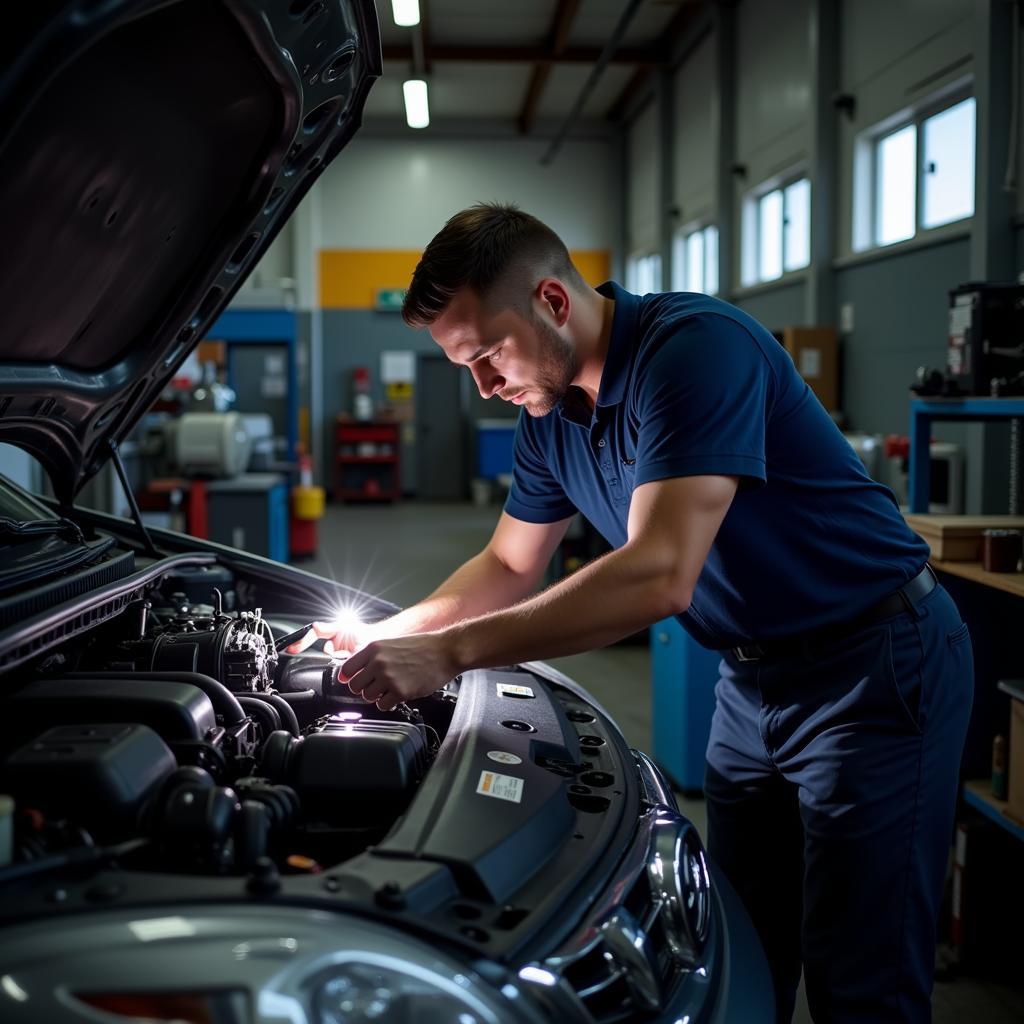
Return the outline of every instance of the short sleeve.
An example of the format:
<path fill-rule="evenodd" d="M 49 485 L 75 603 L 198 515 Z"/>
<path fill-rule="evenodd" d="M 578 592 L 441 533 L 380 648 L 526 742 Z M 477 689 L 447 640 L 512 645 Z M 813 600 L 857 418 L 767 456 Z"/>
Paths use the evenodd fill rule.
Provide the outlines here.
<path fill-rule="evenodd" d="M 740 476 L 748 483 L 765 483 L 765 435 L 768 407 L 774 391 L 772 368 L 760 345 L 744 326 L 726 316 L 712 313 L 689 317 L 652 345 L 638 365 L 634 397 L 639 426 L 634 487 L 647 482 L 679 476 L 710 475 Z"/>
<path fill-rule="evenodd" d="M 574 516 L 576 509 L 551 469 L 551 443 L 549 417 L 535 418 L 521 412 L 515 435 L 513 463 L 513 480 L 504 508 L 505 512 L 518 520 L 539 524 L 553 523 Z"/>

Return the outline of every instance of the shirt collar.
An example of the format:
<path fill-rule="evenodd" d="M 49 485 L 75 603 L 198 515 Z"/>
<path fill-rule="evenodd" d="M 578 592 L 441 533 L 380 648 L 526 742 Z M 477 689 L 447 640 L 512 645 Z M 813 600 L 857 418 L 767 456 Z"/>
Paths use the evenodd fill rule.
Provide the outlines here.
<path fill-rule="evenodd" d="M 603 296 L 614 300 L 613 320 L 596 405 L 601 406 L 616 405 L 623 400 L 628 379 L 639 308 L 639 297 L 625 290 L 615 283 L 609 281 L 595 289 Z"/>
<path fill-rule="evenodd" d="M 628 379 L 639 308 L 639 296 L 629 292 L 610 280 L 597 287 L 598 294 L 615 301 L 613 320 L 596 403 L 597 408 L 620 404 L 624 397 Z M 580 413 L 573 414 L 576 403 L 571 400 L 571 395 L 558 406 L 563 416 L 578 422 Z"/>

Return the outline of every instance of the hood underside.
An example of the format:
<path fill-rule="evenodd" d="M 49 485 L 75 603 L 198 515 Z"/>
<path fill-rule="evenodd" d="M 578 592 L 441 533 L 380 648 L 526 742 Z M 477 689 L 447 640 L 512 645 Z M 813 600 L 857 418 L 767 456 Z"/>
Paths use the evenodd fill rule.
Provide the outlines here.
<path fill-rule="evenodd" d="M 356 131 L 370 85 L 381 70 L 379 34 L 373 0 L 143 0 L 38 4 L 6 33 L 0 51 L 0 236 L 5 239 L 0 288 L 0 440 L 30 451 L 45 467 L 61 503 L 66 505 L 146 411 L 231 297 L 317 177 Z"/>

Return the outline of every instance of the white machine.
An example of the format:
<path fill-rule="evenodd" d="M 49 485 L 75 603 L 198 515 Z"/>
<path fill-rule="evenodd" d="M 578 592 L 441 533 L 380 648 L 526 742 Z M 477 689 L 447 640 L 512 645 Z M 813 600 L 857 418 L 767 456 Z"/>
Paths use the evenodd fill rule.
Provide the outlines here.
<path fill-rule="evenodd" d="M 221 478 L 238 476 L 247 469 L 252 449 L 252 441 L 242 415 L 237 412 L 190 412 L 174 421 L 173 434 L 168 440 L 168 449 L 181 474 L 188 476 L 200 476 Z"/>

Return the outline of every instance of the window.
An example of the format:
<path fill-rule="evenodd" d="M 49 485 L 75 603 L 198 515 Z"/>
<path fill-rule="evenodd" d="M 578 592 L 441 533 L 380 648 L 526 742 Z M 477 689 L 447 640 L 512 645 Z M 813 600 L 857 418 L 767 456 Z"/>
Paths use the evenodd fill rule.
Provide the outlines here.
<path fill-rule="evenodd" d="M 627 290 L 641 295 L 661 291 L 661 261 L 660 254 L 639 254 L 629 259 L 627 263 Z"/>
<path fill-rule="evenodd" d="M 866 133 L 858 140 L 855 161 L 854 250 L 860 251 L 911 239 L 921 232 L 974 215 L 975 135 L 976 101 L 970 97 L 937 110 L 934 103 Z"/>
<path fill-rule="evenodd" d="M 675 235 L 673 254 L 673 290 L 688 291 L 716 294 L 718 290 L 718 228 L 712 225 L 685 228 Z"/>
<path fill-rule="evenodd" d="M 875 240 L 877 245 L 886 245 L 913 237 L 915 228 L 916 184 L 915 155 L 916 151 L 916 125 L 908 125 L 880 139 L 876 148 L 875 179 L 878 191 L 876 206 Z"/>
<path fill-rule="evenodd" d="M 974 210 L 976 104 L 973 96 L 927 119 L 923 122 L 923 202 L 921 227 L 928 229 L 972 216 Z"/>
<path fill-rule="evenodd" d="M 774 280 L 789 272 L 805 268 L 810 262 L 810 180 L 802 177 L 763 186 L 749 195 L 744 205 L 742 284 L 749 285 Z"/>

